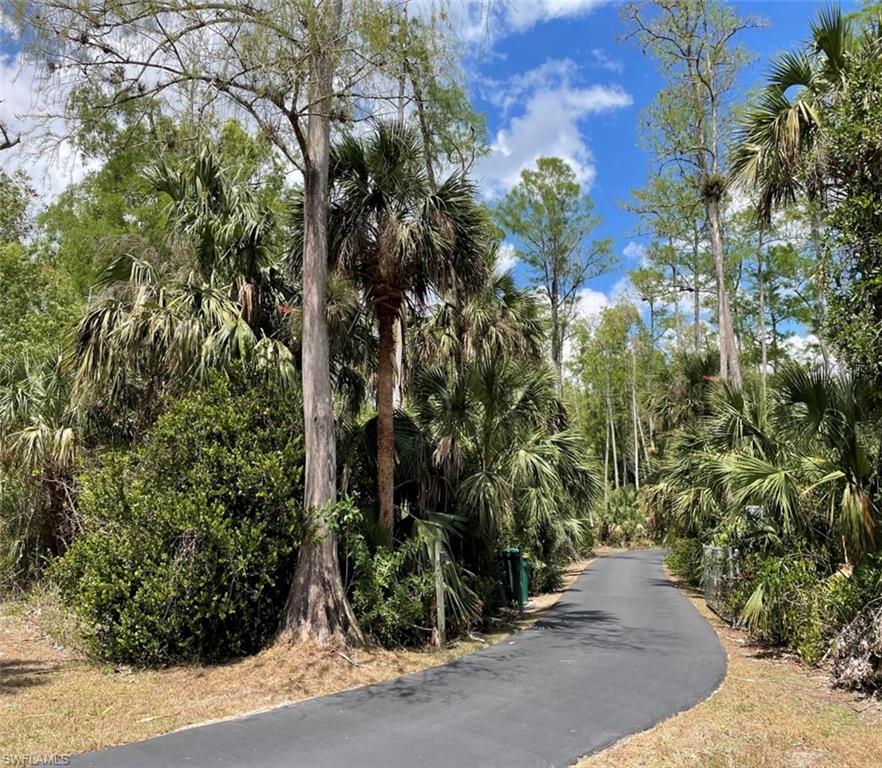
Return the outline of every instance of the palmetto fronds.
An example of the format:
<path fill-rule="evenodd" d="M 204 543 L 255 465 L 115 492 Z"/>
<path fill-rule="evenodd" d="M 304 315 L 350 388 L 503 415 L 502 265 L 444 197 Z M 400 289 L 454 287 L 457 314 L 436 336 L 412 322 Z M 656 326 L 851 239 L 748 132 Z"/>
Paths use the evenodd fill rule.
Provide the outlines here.
<path fill-rule="evenodd" d="M 113 284 L 86 313 L 77 327 L 73 351 L 75 363 L 75 396 L 81 400 L 97 399 L 109 402 L 124 402 L 131 388 L 179 388 L 203 379 L 210 370 L 222 370 L 235 360 L 243 361 L 280 378 L 283 383 L 292 384 L 295 378 L 293 358 L 289 349 L 277 340 L 255 330 L 246 322 L 240 306 L 230 299 L 228 288 L 200 282 L 193 273 L 182 280 L 175 277 L 165 281 L 146 265 L 133 262 L 129 280 Z"/>
<path fill-rule="evenodd" d="M 212 150 L 205 148 L 186 168 L 176 171 L 162 161 L 149 174 L 156 189 L 169 197 L 169 218 L 173 235 L 190 244 L 191 269 L 158 269 L 161 258 L 154 253 L 143 256 L 124 255 L 108 266 L 99 283 L 100 292 L 77 327 L 73 349 L 76 399 L 115 405 L 131 401 L 133 391 L 148 399 L 169 391 L 178 391 L 205 377 L 209 370 L 224 370 L 235 360 L 278 378 L 285 385 L 292 385 L 296 374 L 293 356 L 284 339 L 285 328 L 275 307 L 287 303 L 287 289 L 275 264 L 279 254 L 275 241 L 276 225 L 272 209 L 260 199 L 253 184 L 224 168 Z"/>
<path fill-rule="evenodd" d="M 56 357 L 40 363 L 25 357 L 9 360 L 0 373 L 0 450 L 4 462 L 35 468 L 47 465 L 67 470 L 73 466 L 77 447 L 76 413 L 70 408 L 68 378 L 64 372 L 62 358 Z"/>
<path fill-rule="evenodd" d="M 544 336 L 542 306 L 534 294 L 517 286 L 511 274 L 498 272 L 494 269 L 496 254 L 491 249 L 487 253 L 489 278 L 480 289 L 465 296 L 444 295 L 440 297 L 425 319 L 418 323 L 413 334 L 413 356 L 424 366 L 458 364 L 475 359 L 476 354 L 519 356 L 527 361 L 536 362 L 541 361 Z"/>
<path fill-rule="evenodd" d="M 758 215 L 767 222 L 775 208 L 792 202 L 802 195 L 812 198 L 821 194 L 824 181 L 824 113 L 847 83 L 849 53 L 864 41 L 856 35 L 851 23 L 837 7 L 822 11 L 812 26 L 812 43 L 808 49 L 781 54 L 771 66 L 764 89 L 743 120 L 732 158 L 732 168 L 743 184 L 756 193 Z"/>
<path fill-rule="evenodd" d="M 857 560 L 875 545 L 880 516 L 874 500 L 879 481 L 861 430 L 865 420 L 860 404 L 864 401 L 858 384 L 852 378 L 820 369 L 809 370 L 792 364 L 778 372 L 767 388 L 749 384 L 739 391 L 722 383 L 714 384 L 708 395 L 706 414 L 690 428 L 673 434 L 661 470 L 662 480 L 650 488 L 650 507 L 667 516 L 675 532 L 689 535 L 724 530 L 742 540 L 760 540 L 783 551 L 789 543 L 828 539 L 845 547 L 844 557 Z"/>
<path fill-rule="evenodd" d="M 432 461 L 456 490 L 457 509 L 468 519 L 474 520 L 490 541 L 506 533 L 526 532 L 528 536 L 542 535 L 556 542 L 555 546 L 575 546 L 586 529 L 588 502 L 596 494 L 598 471 L 588 462 L 589 450 L 578 434 L 550 429 L 555 403 L 554 377 L 548 368 L 522 365 L 515 357 L 480 355 L 458 373 L 438 368 L 419 374 L 414 382 L 414 416 L 433 448 Z"/>

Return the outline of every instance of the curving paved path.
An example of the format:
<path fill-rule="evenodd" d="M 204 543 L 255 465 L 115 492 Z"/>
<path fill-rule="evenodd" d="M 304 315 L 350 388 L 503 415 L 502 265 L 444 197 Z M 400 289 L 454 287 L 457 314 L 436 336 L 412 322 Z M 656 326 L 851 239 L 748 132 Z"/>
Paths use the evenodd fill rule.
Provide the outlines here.
<path fill-rule="evenodd" d="M 713 630 L 663 574 L 661 550 L 610 554 L 592 563 L 541 622 L 504 642 L 444 666 L 368 687 L 311 700 L 238 719 L 192 728 L 143 742 L 80 756 L 72 765 L 146 768 L 174 766 L 327 767 L 355 768 L 359 766 L 441 768 L 452 766 L 565 766 L 624 737 L 647 728 L 709 696 L 725 676 L 726 657 Z"/>

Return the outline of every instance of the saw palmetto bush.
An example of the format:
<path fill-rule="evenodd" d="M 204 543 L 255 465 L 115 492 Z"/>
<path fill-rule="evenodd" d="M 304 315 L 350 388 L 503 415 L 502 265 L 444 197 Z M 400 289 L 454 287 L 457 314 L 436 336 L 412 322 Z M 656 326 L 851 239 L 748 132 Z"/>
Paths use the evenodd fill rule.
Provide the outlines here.
<path fill-rule="evenodd" d="M 786 643 L 809 661 L 822 656 L 834 632 L 854 605 L 843 598 L 847 590 L 833 577 L 842 562 L 860 567 L 877 548 L 880 522 L 872 414 L 866 411 L 861 382 L 844 373 L 791 365 L 782 368 L 767 384 L 748 381 L 741 390 L 717 383 L 708 390 L 703 414 L 669 438 L 660 480 L 647 490 L 658 514 L 667 515 L 671 533 L 697 543 L 718 543 L 736 548 L 741 554 L 741 584 L 734 599 L 741 620 L 753 634 L 765 640 Z M 676 554 L 687 550 L 686 543 L 675 547 Z"/>
<path fill-rule="evenodd" d="M 430 447 L 431 463 L 437 475 L 434 491 L 440 502 L 449 504 L 475 528 L 474 541 L 484 558 L 495 558 L 494 548 L 507 543 L 518 543 L 535 559 L 538 574 L 546 564 L 558 563 L 583 548 L 587 541 L 589 504 L 596 493 L 598 473 L 581 438 L 566 427 L 554 388 L 554 379 L 547 366 L 525 366 L 519 359 L 505 356 L 480 356 L 457 372 L 436 367 L 416 376 L 413 392 L 414 417 Z"/>
<path fill-rule="evenodd" d="M 58 356 L 39 361 L 23 356 L 9 358 L 0 370 L 0 590 L 6 591 L 25 586 L 38 571 L 45 554 L 60 553 L 78 531 L 79 525 L 74 504 L 79 435 L 85 425 L 81 416 L 70 406 L 70 378 Z"/>

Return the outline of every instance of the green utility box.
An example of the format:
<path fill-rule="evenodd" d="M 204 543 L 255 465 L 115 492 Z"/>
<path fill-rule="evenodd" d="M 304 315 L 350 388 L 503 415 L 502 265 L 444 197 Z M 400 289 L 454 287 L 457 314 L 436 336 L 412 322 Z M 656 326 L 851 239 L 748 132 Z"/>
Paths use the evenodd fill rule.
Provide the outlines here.
<path fill-rule="evenodd" d="M 505 593 L 508 600 L 518 602 L 519 613 L 523 614 L 524 607 L 528 599 L 529 581 L 529 564 L 528 559 L 518 548 L 511 547 L 501 550 L 500 554 L 503 564 Z"/>

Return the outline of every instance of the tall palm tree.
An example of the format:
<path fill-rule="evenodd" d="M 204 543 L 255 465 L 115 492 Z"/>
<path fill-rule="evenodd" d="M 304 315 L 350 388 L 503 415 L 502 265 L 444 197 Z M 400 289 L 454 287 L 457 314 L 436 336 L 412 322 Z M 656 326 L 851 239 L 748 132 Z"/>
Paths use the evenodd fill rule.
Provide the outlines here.
<path fill-rule="evenodd" d="M 427 177 L 421 142 L 417 131 L 398 123 L 378 123 L 367 137 L 345 137 L 332 151 L 330 176 L 332 191 L 329 218 L 330 258 L 360 286 L 376 317 L 379 337 L 377 376 L 377 481 L 380 525 L 391 539 L 394 521 L 394 436 L 393 427 L 394 329 L 407 302 L 423 306 L 432 294 L 468 293 L 479 289 L 489 276 L 485 258 L 487 223 L 484 215 L 475 198 L 475 188 L 463 175 L 454 174 L 434 188 Z M 301 252 L 296 242 L 292 254 Z"/>
<path fill-rule="evenodd" d="M 772 65 L 766 84 L 757 101 L 745 115 L 732 157 L 732 170 L 747 187 L 756 191 L 758 214 L 768 222 L 774 209 L 805 196 L 812 200 L 822 194 L 824 183 L 824 111 L 847 84 L 849 54 L 859 42 L 852 23 L 837 7 L 823 10 L 811 27 L 812 42 L 805 50 L 783 53 Z"/>

